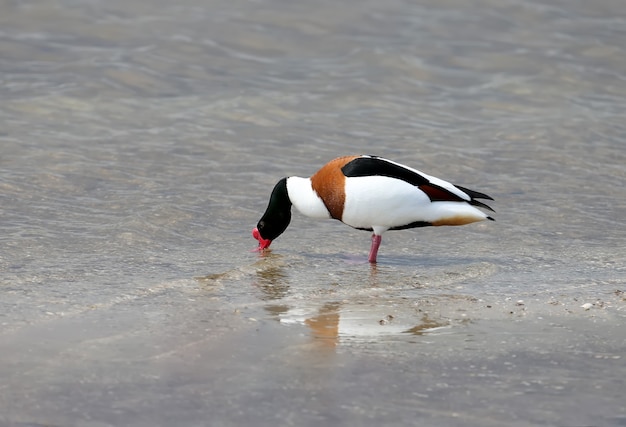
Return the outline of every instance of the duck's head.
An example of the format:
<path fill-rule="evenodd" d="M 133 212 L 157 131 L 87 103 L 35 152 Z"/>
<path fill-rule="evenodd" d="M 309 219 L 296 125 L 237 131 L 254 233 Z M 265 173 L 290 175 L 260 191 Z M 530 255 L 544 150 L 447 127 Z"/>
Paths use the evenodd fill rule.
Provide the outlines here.
<path fill-rule="evenodd" d="M 282 178 L 275 186 L 272 192 L 268 206 L 264 214 L 252 232 L 253 237 L 259 242 L 258 251 L 268 248 L 274 239 L 275 239 L 285 231 L 289 224 L 291 219 L 291 204 L 287 191 L 287 178 Z"/>

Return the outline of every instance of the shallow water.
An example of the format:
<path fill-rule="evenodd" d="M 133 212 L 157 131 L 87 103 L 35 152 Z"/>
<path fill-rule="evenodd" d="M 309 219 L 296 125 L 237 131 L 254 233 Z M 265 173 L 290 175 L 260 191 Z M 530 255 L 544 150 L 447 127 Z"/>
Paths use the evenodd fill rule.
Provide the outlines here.
<path fill-rule="evenodd" d="M 626 408 L 621 397 L 625 375 L 626 251 L 625 50 L 626 6 L 618 0 L 588 3 L 523 1 L 290 3 L 281 1 L 60 1 L 50 2 L 6 2 L 0 5 L 0 298 L 1 349 L 0 421 L 10 425 L 271 425 L 410 424 L 412 419 L 438 425 L 625 425 Z M 382 155 L 495 197 L 496 221 L 460 227 L 389 232 L 384 236 L 377 267 L 365 263 L 370 236 L 334 221 L 314 221 L 295 214 L 291 226 L 266 255 L 256 253 L 250 232 L 262 213 L 274 183 L 285 175 L 309 176 L 330 158 L 355 152 Z"/>

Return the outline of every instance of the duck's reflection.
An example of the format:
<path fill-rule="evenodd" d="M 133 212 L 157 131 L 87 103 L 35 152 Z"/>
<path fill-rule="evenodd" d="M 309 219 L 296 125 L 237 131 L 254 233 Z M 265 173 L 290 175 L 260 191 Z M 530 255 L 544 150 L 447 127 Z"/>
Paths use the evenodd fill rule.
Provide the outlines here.
<path fill-rule="evenodd" d="M 254 284 L 261 292 L 259 298 L 264 301 L 273 301 L 263 307 L 272 318 L 284 324 L 300 324 L 308 328 L 312 344 L 319 348 L 334 349 L 343 342 L 356 341 L 370 341 L 392 336 L 418 336 L 426 334 L 433 330 L 450 324 L 449 319 L 433 317 L 428 313 L 416 312 L 415 306 L 405 303 L 405 299 L 396 303 L 386 298 L 382 301 L 375 302 L 371 300 L 339 301 L 324 301 L 290 298 L 290 282 L 283 263 L 271 261 L 267 257 L 261 268 L 257 265 Z M 372 264 L 368 280 L 362 285 L 372 288 L 378 288 L 380 269 Z"/>
<path fill-rule="evenodd" d="M 417 318 L 414 311 L 402 310 L 386 305 L 381 307 L 355 303 L 337 302 L 326 302 L 318 308 L 313 307 L 308 303 L 303 302 L 302 306 L 298 307 L 283 305 L 269 305 L 265 308 L 271 315 L 283 324 L 300 324 L 308 327 L 311 339 L 315 344 L 330 348 L 334 348 L 342 343 L 363 341 L 374 341 L 391 337 L 412 336 L 421 336 L 450 325 L 449 319 L 432 317 L 428 314 L 420 312 Z"/>
<path fill-rule="evenodd" d="M 321 344 L 330 347 L 334 347 L 338 344 L 339 336 L 340 310 L 341 304 L 337 302 L 327 303 L 320 308 L 317 315 L 305 319 L 304 322 L 310 329 L 312 338 Z"/>
<path fill-rule="evenodd" d="M 284 298 L 288 294 L 290 287 L 288 283 L 287 276 L 282 265 L 270 265 L 256 271 L 257 285 L 262 292 L 261 299 L 266 300 L 276 300 Z"/>
<path fill-rule="evenodd" d="M 404 331 L 404 333 L 421 336 L 433 331 L 438 328 L 444 327 L 449 325 L 449 321 L 443 320 L 439 320 L 431 319 L 428 314 L 423 314 L 420 323 Z"/>

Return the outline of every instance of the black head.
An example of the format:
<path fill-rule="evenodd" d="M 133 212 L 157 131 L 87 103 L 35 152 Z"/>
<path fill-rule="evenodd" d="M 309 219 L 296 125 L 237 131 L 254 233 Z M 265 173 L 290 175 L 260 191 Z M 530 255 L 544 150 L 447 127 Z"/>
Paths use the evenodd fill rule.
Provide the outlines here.
<path fill-rule="evenodd" d="M 258 232 L 263 239 L 271 241 L 275 239 L 285 231 L 289 224 L 291 219 L 291 202 L 288 195 L 287 188 L 287 178 L 282 178 L 275 186 L 272 192 L 268 206 L 264 214 L 257 224 L 257 228 Z"/>

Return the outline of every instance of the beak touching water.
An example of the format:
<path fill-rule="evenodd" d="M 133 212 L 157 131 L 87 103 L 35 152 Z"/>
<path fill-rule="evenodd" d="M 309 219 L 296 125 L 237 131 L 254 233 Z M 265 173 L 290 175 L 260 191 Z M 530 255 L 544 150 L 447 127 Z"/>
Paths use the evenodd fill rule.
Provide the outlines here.
<path fill-rule="evenodd" d="M 252 232 L 253 237 L 257 240 L 259 241 L 259 245 L 257 249 L 254 250 L 256 251 L 260 251 L 265 249 L 269 247 L 272 241 L 273 240 L 267 239 L 263 239 L 259 232 L 258 228 L 255 227 Z"/>

